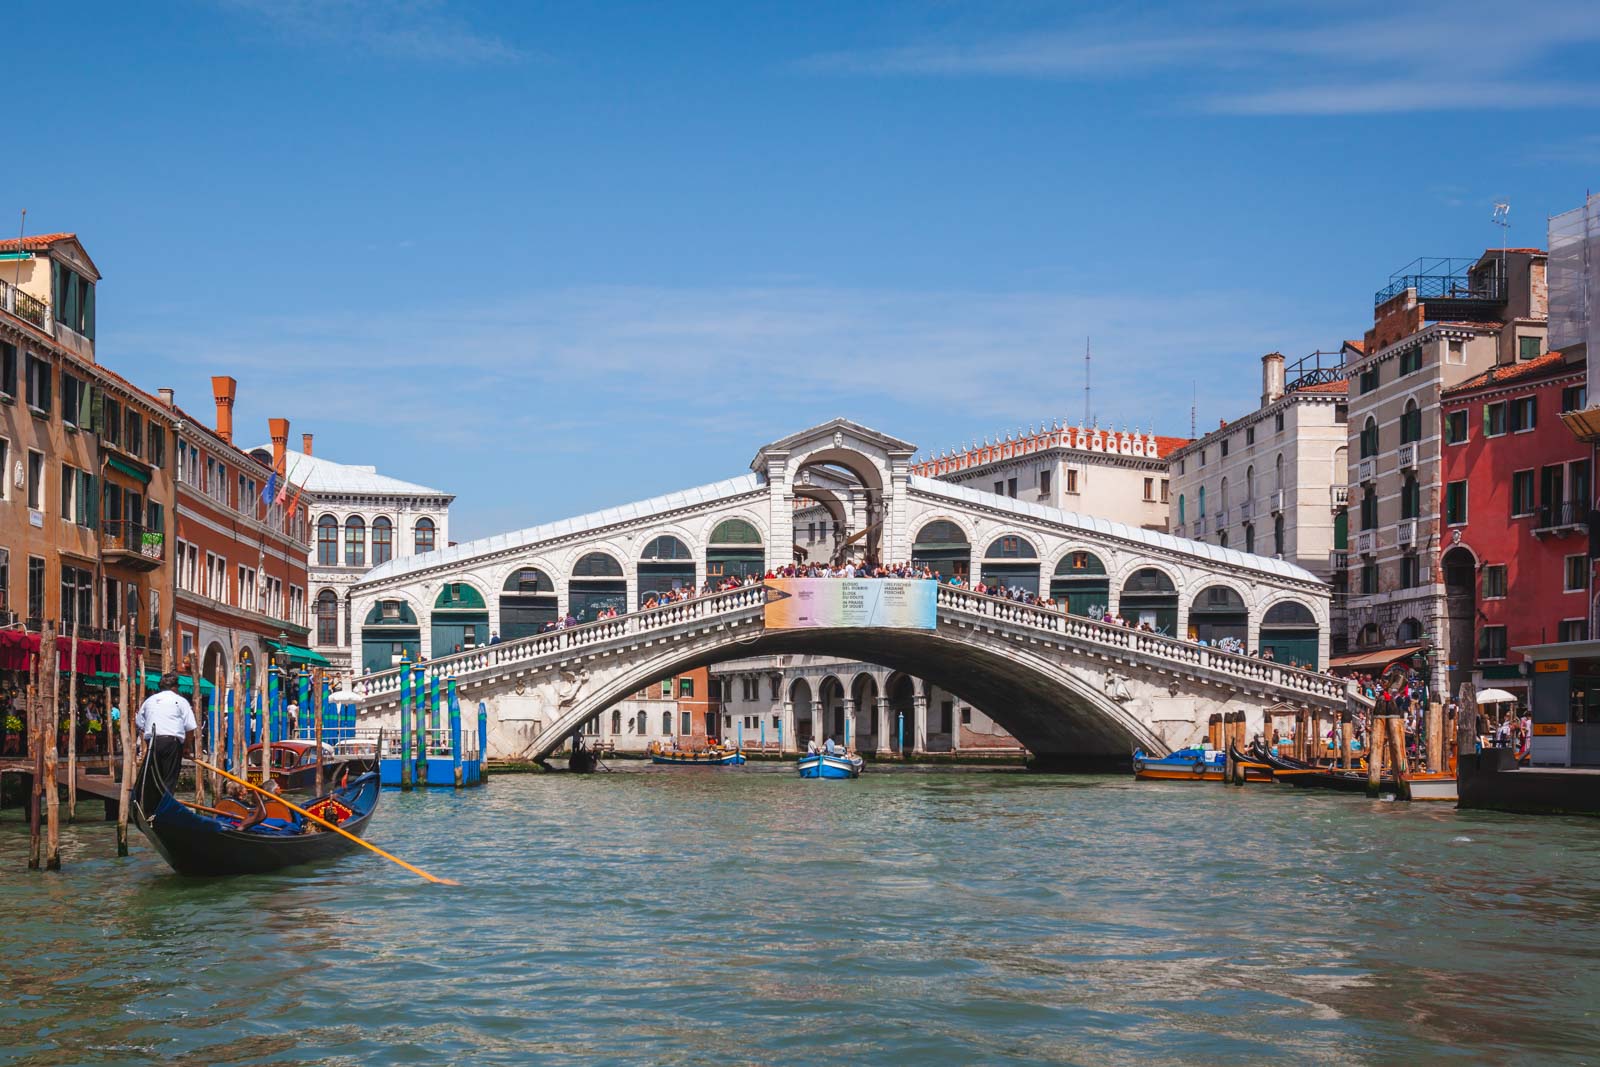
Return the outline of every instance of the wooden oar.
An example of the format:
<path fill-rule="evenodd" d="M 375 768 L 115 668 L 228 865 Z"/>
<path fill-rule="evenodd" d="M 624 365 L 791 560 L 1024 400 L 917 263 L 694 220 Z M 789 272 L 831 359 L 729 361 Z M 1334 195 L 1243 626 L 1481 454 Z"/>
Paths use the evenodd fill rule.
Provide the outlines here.
<path fill-rule="evenodd" d="M 321 826 L 337 833 L 411 872 L 433 883 L 454 886 L 461 884 L 452 880 L 432 875 L 406 862 L 363 839 L 333 824 L 290 802 L 281 796 L 235 776 L 219 768 L 196 760 L 195 764 L 219 775 L 224 778 L 279 802 Z"/>

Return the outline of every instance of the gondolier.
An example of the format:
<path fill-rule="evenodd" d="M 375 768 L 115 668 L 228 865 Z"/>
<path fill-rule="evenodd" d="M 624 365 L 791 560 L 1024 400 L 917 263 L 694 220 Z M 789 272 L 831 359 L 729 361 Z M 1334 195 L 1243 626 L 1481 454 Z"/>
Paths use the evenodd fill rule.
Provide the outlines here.
<path fill-rule="evenodd" d="M 160 678 L 160 690 L 145 700 L 136 715 L 135 726 L 144 740 L 146 754 L 142 784 L 145 788 L 155 786 L 168 793 L 176 792 L 187 735 L 198 728 L 191 704 L 176 691 L 179 683 L 177 674 L 167 673 Z M 157 777 L 151 780 L 152 770 Z"/>

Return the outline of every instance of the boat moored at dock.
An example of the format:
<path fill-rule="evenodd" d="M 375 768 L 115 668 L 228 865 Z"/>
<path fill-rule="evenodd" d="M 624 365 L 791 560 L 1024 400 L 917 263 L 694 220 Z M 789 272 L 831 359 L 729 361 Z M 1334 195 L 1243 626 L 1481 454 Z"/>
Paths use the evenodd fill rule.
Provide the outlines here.
<path fill-rule="evenodd" d="M 1151 756 L 1136 748 L 1133 757 L 1133 769 L 1136 779 L 1143 780 L 1225 781 L 1226 760 L 1223 753 L 1209 748 L 1195 746 L 1177 750 L 1165 757 Z"/>
<path fill-rule="evenodd" d="M 816 752 L 803 755 L 797 760 L 797 769 L 800 777 L 808 779 L 841 779 L 856 778 L 860 776 L 864 763 L 863 758 L 858 755 L 843 752 L 837 753 Z"/>
<path fill-rule="evenodd" d="M 652 742 L 648 749 L 652 764 L 686 766 L 742 766 L 747 762 L 742 750 L 716 747 L 696 750 L 682 750 L 664 747 L 658 742 Z"/>

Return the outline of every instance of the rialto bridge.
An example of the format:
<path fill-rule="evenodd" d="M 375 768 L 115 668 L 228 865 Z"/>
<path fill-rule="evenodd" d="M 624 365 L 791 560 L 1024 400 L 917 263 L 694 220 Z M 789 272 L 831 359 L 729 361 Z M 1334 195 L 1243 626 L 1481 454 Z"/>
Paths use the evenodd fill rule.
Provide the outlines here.
<path fill-rule="evenodd" d="M 706 664 L 759 655 L 805 653 L 869 661 L 922 678 L 985 710 L 1042 760 L 1088 762 L 1125 757 L 1134 744 L 1159 751 L 1197 739 L 1211 713 L 1245 710 L 1253 723 L 1274 706 L 1344 708 L 1347 688 L 1341 680 L 1288 662 L 1325 664 L 1328 646 L 1329 590 L 1311 574 L 1286 562 L 1073 514 L 908 473 L 914 446 L 840 418 L 760 448 L 745 476 L 402 559 L 376 567 L 351 591 L 364 674 L 355 680 L 365 725 L 396 722 L 401 656 L 457 678 L 463 699 L 487 703 L 493 756 L 543 756 L 559 747 L 592 717 L 658 679 Z M 643 605 L 661 591 L 733 575 L 757 576 L 808 554 L 795 540 L 794 514 L 821 504 L 833 518 L 829 555 L 925 563 L 944 574 L 1030 589 L 1061 602 L 1063 610 L 1034 607 L 938 583 L 936 624 L 924 629 L 869 627 L 768 628 L 764 621 L 766 592 L 759 584 L 646 609 Z M 788 704 L 774 702 L 787 746 L 805 737 Z M 926 735 L 926 701 L 919 698 L 908 734 L 918 745 Z M 1221 650 L 1226 636 L 1247 648 L 1279 650 L 1271 660 Z M 1105 613 L 1149 624 L 1155 632 L 1096 621 Z M 579 625 L 546 632 L 547 623 L 570 615 Z"/>

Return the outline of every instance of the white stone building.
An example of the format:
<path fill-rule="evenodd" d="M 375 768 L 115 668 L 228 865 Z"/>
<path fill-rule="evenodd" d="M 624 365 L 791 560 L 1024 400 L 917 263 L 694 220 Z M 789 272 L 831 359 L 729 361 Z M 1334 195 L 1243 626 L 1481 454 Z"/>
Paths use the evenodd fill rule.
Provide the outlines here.
<path fill-rule="evenodd" d="M 1174 534 L 1292 562 L 1329 581 L 1342 572 L 1347 459 L 1347 388 L 1337 355 L 1316 353 L 1297 363 L 1290 375 L 1280 353 L 1262 356 L 1262 388 L 1259 407 L 1171 453 L 1171 521 Z M 1311 647 L 1274 647 L 1274 656 L 1302 661 L 1310 659 Z M 1203 613 L 1196 611 L 1190 616 L 1190 638 L 1211 636 Z"/>
<path fill-rule="evenodd" d="M 360 630 L 353 624 L 350 588 L 370 570 L 391 560 L 429 552 L 449 545 L 449 508 L 455 495 L 377 473 L 376 467 L 339 463 L 313 454 L 312 434 L 303 434 L 301 453 L 288 455 L 288 479 L 318 501 L 312 516 L 308 574 L 313 619 L 311 647 L 327 658 L 335 671 L 362 672 L 362 664 L 352 662 L 352 634 Z M 441 609 L 440 622 L 460 644 L 486 643 L 489 637 L 488 620 L 463 603 L 452 620 L 448 606 Z M 393 655 L 403 646 L 414 660 L 421 651 L 414 640 L 398 640 Z M 270 463 L 269 446 L 251 450 Z M 392 665 L 386 658 L 380 667 Z M 367 669 L 380 669 L 376 662 Z"/>

